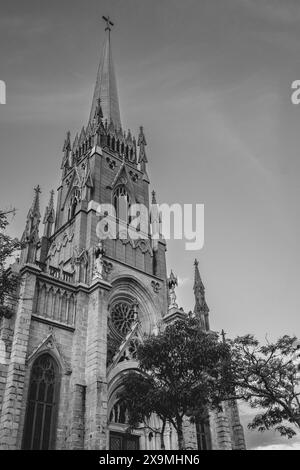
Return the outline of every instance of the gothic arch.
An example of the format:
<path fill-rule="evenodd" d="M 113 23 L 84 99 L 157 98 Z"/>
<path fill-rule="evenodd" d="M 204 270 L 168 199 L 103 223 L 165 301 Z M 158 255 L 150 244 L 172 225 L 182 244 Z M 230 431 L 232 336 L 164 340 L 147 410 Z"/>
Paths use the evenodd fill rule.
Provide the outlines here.
<path fill-rule="evenodd" d="M 110 419 L 113 410 L 119 401 L 119 394 L 122 389 L 124 378 L 129 372 L 135 371 L 141 373 L 138 369 L 138 364 L 135 361 L 123 363 L 118 364 L 110 373 L 108 377 L 108 400 L 107 415 L 109 432 L 128 433 L 128 423 L 122 423 L 123 419 L 115 420 Z M 138 440 L 142 449 L 156 449 L 155 444 L 151 446 L 151 439 L 148 439 L 150 431 L 145 429 L 144 424 L 142 427 L 134 429 L 134 431 L 129 435 Z M 149 423 L 152 429 L 161 427 L 161 422 L 156 414 L 151 415 Z M 155 437 L 152 434 L 151 438 Z"/>
<path fill-rule="evenodd" d="M 113 196 L 113 205 L 115 209 L 116 213 L 116 217 L 126 223 L 128 223 L 129 219 L 129 213 L 132 202 L 132 198 L 130 194 L 130 191 L 128 191 L 126 184 L 121 183 L 123 184 L 119 184 L 114 188 L 112 198 Z M 123 204 L 121 204 L 122 198 L 123 200 Z M 122 208 L 124 213 L 122 213 L 121 214 Z"/>
<path fill-rule="evenodd" d="M 118 299 L 126 298 L 131 299 L 135 299 L 139 305 L 139 318 L 143 331 L 150 333 L 152 329 L 157 323 L 161 316 L 161 312 L 158 312 L 157 307 L 153 301 L 153 297 L 149 291 L 142 282 L 132 275 L 125 274 L 122 276 L 116 274 L 111 280 L 112 286 L 108 300 L 109 306 Z"/>
<path fill-rule="evenodd" d="M 50 351 L 41 350 L 39 354 L 35 355 L 30 368 L 30 375 L 29 386 L 27 396 L 27 402 L 23 435 L 22 448 L 29 450 L 49 450 L 55 447 L 57 417 L 58 417 L 59 398 L 61 381 L 61 368 L 59 363 Z"/>
<path fill-rule="evenodd" d="M 108 405 L 107 409 L 108 413 L 108 418 L 114 405 L 118 399 L 118 394 L 122 388 L 124 377 L 130 372 L 134 371 L 138 372 L 138 363 L 134 361 L 130 361 L 126 363 L 120 363 L 109 373 L 108 378 Z"/>
<path fill-rule="evenodd" d="M 26 360 L 26 364 L 29 371 L 31 371 L 32 365 L 37 358 L 42 354 L 47 353 L 51 355 L 54 359 L 58 365 L 60 375 L 64 374 L 65 375 L 70 375 L 72 371 L 70 365 L 61 352 L 61 348 L 58 343 L 55 337 L 53 332 L 50 332 L 41 342 L 29 355 Z"/>

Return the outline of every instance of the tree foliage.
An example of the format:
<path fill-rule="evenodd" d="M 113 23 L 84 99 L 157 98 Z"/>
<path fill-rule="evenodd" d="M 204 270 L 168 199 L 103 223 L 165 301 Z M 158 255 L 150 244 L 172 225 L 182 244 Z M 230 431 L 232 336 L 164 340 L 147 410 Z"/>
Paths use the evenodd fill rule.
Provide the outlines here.
<path fill-rule="evenodd" d="M 7 268 L 7 264 L 11 258 L 20 247 L 19 241 L 10 237 L 6 232 L 6 229 L 9 223 L 8 220 L 8 216 L 12 211 L 0 211 L 0 318 L 3 316 L 8 318 L 12 315 L 11 303 L 16 299 L 16 293 L 20 283 L 20 278 L 18 274 L 13 272 Z"/>
<path fill-rule="evenodd" d="M 273 343 L 262 345 L 250 334 L 230 341 L 231 349 L 231 372 L 229 376 L 236 391 L 236 397 L 243 399 L 252 407 L 260 410 L 248 426 L 251 429 L 256 429 L 263 431 L 273 428 L 281 434 L 290 438 L 296 434 L 295 428 L 300 428 L 300 373 L 295 359 L 296 345 L 296 338 L 285 335 Z"/>
<path fill-rule="evenodd" d="M 218 409 L 225 395 L 229 393 L 227 377 L 227 366 L 230 355 L 230 347 L 219 340 L 217 335 L 203 331 L 198 318 L 189 315 L 185 319 L 179 320 L 168 326 L 157 334 L 148 336 L 142 344 L 138 347 L 137 356 L 139 363 L 140 372 L 130 372 L 124 380 L 124 388 L 120 395 L 126 402 L 129 410 L 129 421 L 132 427 L 147 420 L 153 412 L 160 417 L 164 426 L 167 421 L 172 424 L 176 430 L 180 449 L 184 448 L 183 429 L 183 422 L 184 416 L 189 416 L 191 421 L 206 419 L 209 409 Z"/>

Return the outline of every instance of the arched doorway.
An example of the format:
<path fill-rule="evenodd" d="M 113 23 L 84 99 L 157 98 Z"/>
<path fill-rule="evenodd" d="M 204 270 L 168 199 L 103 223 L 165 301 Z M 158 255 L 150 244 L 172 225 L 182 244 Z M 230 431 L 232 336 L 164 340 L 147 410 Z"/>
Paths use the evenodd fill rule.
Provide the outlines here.
<path fill-rule="evenodd" d="M 35 361 L 32 367 L 28 395 L 27 408 L 26 413 L 22 448 L 30 450 L 46 450 L 54 448 L 55 431 L 58 397 L 60 382 L 60 377 L 58 367 L 56 362 L 50 354 L 46 353 L 39 356 Z"/>
<path fill-rule="evenodd" d="M 118 400 L 114 405 L 111 410 L 109 416 L 110 431 L 109 434 L 109 450 L 139 450 L 140 446 L 140 440 L 139 436 L 131 434 L 127 431 L 128 427 L 128 413 L 126 405 L 124 401 Z"/>

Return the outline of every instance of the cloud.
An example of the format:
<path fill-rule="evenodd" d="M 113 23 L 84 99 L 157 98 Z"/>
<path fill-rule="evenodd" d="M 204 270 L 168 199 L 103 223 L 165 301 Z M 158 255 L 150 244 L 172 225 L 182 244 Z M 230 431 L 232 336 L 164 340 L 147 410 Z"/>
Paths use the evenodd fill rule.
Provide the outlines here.
<path fill-rule="evenodd" d="M 255 415 L 259 413 L 258 409 L 251 408 L 249 405 L 243 402 L 238 402 L 241 422 L 243 426 L 245 435 L 247 450 L 300 450 L 300 438 L 299 434 L 290 439 L 286 437 L 279 435 L 281 434 L 273 429 L 268 431 L 262 432 L 255 430 L 249 430 L 248 425 L 253 419 Z"/>
<path fill-rule="evenodd" d="M 251 449 L 254 450 L 272 450 L 270 451 L 277 450 L 300 450 L 300 443 L 295 443 L 290 445 L 286 444 L 273 445 L 259 446 L 255 448 Z"/>
<path fill-rule="evenodd" d="M 178 286 L 181 287 L 182 287 L 190 283 L 191 281 L 191 279 L 187 277 L 178 277 Z"/>
<path fill-rule="evenodd" d="M 50 31 L 51 27 L 50 21 L 44 18 L 40 18 L 36 21 L 29 17 L 30 16 L 2 16 L 0 19 L 0 27 L 1 33 L 9 33 L 13 32 L 14 36 L 16 34 L 23 36 L 32 35 L 39 35 L 44 34 Z"/>
<path fill-rule="evenodd" d="M 253 13 L 257 16 L 260 17 L 269 22 L 283 23 L 288 24 L 294 24 L 299 22 L 300 18 L 300 11 L 298 1 L 290 0 L 283 2 L 280 0 L 243 0 L 243 4 Z"/>

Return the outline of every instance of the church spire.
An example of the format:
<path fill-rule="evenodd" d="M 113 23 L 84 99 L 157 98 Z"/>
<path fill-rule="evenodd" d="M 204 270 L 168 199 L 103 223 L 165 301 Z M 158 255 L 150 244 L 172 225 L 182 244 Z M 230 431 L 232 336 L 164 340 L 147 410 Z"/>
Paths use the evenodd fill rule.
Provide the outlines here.
<path fill-rule="evenodd" d="M 104 120 L 107 120 L 108 124 L 113 123 L 115 128 L 118 129 L 122 128 L 121 123 L 117 85 L 111 49 L 111 40 L 110 35 L 113 24 L 108 17 L 102 17 L 106 23 L 105 31 L 106 35 L 101 58 L 98 70 L 89 121 L 93 122 L 99 101 L 100 98 L 101 102 L 101 106 Z"/>
<path fill-rule="evenodd" d="M 205 288 L 200 275 L 199 268 L 199 263 L 196 259 L 194 263 L 195 268 L 194 281 L 194 286 L 193 288 L 195 297 L 195 301 L 194 314 L 200 317 L 204 328 L 209 331 L 209 322 L 208 317 L 209 313 L 209 309 L 206 302 L 205 295 Z"/>

